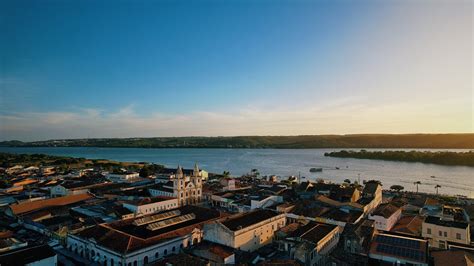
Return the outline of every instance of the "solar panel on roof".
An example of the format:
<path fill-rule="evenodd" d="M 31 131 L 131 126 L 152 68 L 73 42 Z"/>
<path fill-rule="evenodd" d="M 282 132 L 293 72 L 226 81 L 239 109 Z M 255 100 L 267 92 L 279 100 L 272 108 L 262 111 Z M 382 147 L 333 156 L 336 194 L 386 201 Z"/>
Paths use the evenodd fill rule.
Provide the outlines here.
<path fill-rule="evenodd" d="M 409 258 L 414 260 L 423 261 L 425 258 L 425 253 L 421 251 L 409 248 L 392 246 L 384 244 L 378 244 L 376 248 L 376 251 L 382 253 L 388 254 L 401 257 Z"/>
<path fill-rule="evenodd" d="M 194 213 L 189 213 L 191 214 L 188 214 L 172 218 L 165 220 L 152 223 L 147 225 L 146 229 L 153 231 L 167 227 L 173 225 L 191 220 L 195 219 L 196 217 Z"/>
<path fill-rule="evenodd" d="M 166 219 L 180 215 L 182 213 L 178 210 L 173 210 L 175 211 L 166 212 L 140 218 L 134 220 L 133 224 L 137 226 L 138 226 L 154 222 Z"/>

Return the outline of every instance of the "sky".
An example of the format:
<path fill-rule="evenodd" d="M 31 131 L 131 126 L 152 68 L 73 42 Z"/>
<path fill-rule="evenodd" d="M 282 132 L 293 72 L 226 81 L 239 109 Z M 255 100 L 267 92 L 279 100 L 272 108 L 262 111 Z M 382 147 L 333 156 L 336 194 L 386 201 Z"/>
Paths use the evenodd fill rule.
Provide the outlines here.
<path fill-rule="evenodd" d="M 287 135 L 374 133 L 474 133 L 473 111 L 473 5 L 471 0 L 418 0 L 356 1 L 346 0 L 324 1 L 240 0 L 218 1 L 139 1 L 0 0 L 0 123 L 0 140 L 21 140 L 26 141 L 71 138 L 186 136 Z"/>

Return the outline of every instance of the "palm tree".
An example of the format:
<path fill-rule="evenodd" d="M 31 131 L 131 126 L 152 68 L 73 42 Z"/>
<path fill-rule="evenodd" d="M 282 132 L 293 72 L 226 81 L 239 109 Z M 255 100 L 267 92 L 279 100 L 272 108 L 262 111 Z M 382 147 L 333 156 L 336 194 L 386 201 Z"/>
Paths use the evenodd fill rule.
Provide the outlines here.
<path fill-rule="evenodd" d="M 416 185 L 416 193 L 418 193 L 418 187 L 421 183 L 421 181 L 417 181 L 413 183 L 415 184 L 413 185 Z"/>
<path fill-rule="evenodd" d="M 442 187 L 438 184 L 435 186 L 436 192 L 437 195 L 438 193 L 438 189 Z"/>

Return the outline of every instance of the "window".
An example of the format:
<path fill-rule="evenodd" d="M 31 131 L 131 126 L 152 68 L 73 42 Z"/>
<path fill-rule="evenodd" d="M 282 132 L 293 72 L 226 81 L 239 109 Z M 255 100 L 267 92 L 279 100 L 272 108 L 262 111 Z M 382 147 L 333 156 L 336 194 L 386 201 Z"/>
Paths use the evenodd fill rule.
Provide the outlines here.
<path fill-rule="evenodd" d="M 439 236 L 442 236 L 442 231 L 439 231 Z"/>
<path fill-rule="evenodd" d="M 156 252 L 155 254 L 155 258 L 158 258 L 159 256 L 159 252 Z"/>
<path fill-rule="evenodd" d="M 456 239 L 460 240 L 461 238 L 461 234 L 460 233 L 456 233 Z"/>
<path fill-rule="evenodd" d="M 444 232 L 444 237 L 447 237 L 447 232 Z"/>
<path fill-rule="evenodd" d="M 427 234 L 431 234 L 431 228 L 427 228 Z"/>

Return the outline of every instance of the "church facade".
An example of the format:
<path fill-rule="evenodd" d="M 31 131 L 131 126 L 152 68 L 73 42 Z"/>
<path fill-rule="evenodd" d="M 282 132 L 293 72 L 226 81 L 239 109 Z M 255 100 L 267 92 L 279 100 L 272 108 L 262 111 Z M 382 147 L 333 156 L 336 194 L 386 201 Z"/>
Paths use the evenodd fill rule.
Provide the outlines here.
<path fill-rule="evenodd" d="M 202 178 L 198 167 L 196 163 L 192 173 L 189 177 L 184 175 L 182 167 L 179 165 L 175 174 L 170 176 L 170 180 L 165 183 L 160 183 L 149 189 L 150 194 L 153 196 L 166 196 L 173 197 L 177 198 L 179 206 L 182 206 L 190 204 L 195 204 L 201 202 L 202 198 Z"/>

